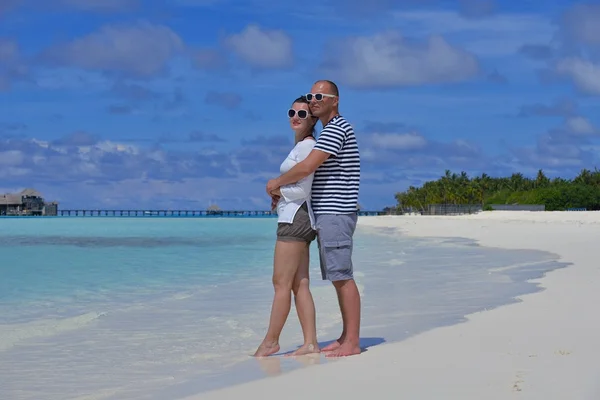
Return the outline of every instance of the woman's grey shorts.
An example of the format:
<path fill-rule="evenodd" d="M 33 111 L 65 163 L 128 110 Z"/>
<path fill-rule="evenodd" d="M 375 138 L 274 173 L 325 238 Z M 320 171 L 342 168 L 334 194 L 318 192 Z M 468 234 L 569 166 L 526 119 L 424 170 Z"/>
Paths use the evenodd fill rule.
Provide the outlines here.
<path fill-rule="evenodd" d="M 297 241 L 310 243 L 316 238 L 316 231 L 312 229 L 307 204 L 303 203 L 296 213 L 292 223 L 278 223 L 277 234 L 277 240 L 282 241 Z"/>

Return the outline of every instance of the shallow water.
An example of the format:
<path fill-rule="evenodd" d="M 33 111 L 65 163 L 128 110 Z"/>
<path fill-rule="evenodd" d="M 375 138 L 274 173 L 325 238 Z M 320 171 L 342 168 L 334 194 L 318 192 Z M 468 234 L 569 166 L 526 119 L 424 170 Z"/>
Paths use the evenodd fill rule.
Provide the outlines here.
<path fill-rule="evenodd" d="M 299 360 L 276 358 L 260 361 L 250 357 L 266 331 L 272 298 L 271 273 L 276 219 L 217 219 L 56 218 L 1 220 L 0 247 L 0 399 L 171 399 L 313 364 L 329 362 L 322 357 Z M 355 255 L 356 279 L 363 296 L 362 345 L 367 347 L 402 339 L 434 327 L 460 322 L 466 314 L 511 302 L 515 296 L 539 290 L 529 279 L 541 277 L 544 273 L 563 266 L 551 254 L 534 251 L 513 251 L 483 248 L 463 239 L 415 239 L 359 227 L 356 234 Z M 328 341 L 339 335 L 341 321 L 333 288 L 320 278 L 315 244 L 311 256 L 312 289 L 317 307 L 319 340 Z M 294 308 L 281 338 L 282 354 L 301 345 L 302 337 Z"/>

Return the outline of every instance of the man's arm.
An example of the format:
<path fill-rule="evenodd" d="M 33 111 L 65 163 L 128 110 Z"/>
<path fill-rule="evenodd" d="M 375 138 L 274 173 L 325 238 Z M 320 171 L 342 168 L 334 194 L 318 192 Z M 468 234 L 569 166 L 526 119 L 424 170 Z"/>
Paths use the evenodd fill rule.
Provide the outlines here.
<path fill-rule="evenodd" d="M 277 178 L 270 180 L 267 184 L 267 193 L 271 194 L 272 191 L 284 185 L 297 182 L 316 171 L 317 168 L 326 161 L 331 154 L 314 148 L 305 159 L 293 167 L 287 172 Z"/>
<path fill-rule="evenodd" d="M 316 143 L 313 149 L 307 157 L 301 162 L 297 164 L 287 172 L 275 179 L 270 180 L 267 184 L 267 193 L 270 194 L 273 190 L 278 188 L 283 185 L 294 183 L 314 172 L 332 155 L 336 156 L 341 149 L 345 140 L 346 131 L 336 126 L 329 125 L 322 130 Z"/>

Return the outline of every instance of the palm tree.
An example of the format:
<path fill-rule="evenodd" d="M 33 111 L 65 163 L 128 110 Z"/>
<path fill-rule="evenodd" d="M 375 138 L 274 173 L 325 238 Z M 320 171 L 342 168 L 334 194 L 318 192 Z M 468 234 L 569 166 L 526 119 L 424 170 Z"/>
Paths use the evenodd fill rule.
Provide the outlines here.
<path fill-rule="evenodd" d="M 585 204 L 587 208 L 596 207 L 600 208 L 600 171 L 596 167 L 593 171 L 584 168 L 578 176 L 571 180 L 560 178 L 549 179 L 541 168 L 534 179 L 526 177 L 521 173 L 514 173 L 509 177 L 503 177 L 493 178 L 484 173 L 471 179 L 464 170 L 459 175 L 447 169 L 439 179 L 425 182 L 421 187 L 411 186 L 405 191 L 395 195 L 399 208 L 403 210 L 417 208 L 423 210 L 430 204 L 447 204 L 462 205 L 478 203 L 484 206 L 487 200 L 509 203 L 531 204 L 530 201 L 536 201 L 540 204 L 553 204 L 553 208 L 559 207 L 555 199 L 559 193 L 564 193 L 566 189 L 573 195 L 563 196 L 562 202 L 573 203 L 574 201 Z M 572 184 L 587 186 L 589 189 L 573 189 Z M 584 197 L 574 193 L 586 193 Z M 573 192 L 573 190 L 580 190 L 580 192 Z"/>
<path fill-rule="evenodd" d="M 550 180 L 547 178 L 542 169 L 539 169 L 536 177 L 535 184 L 536 187 L 546 187 L 550 184 Z"/>

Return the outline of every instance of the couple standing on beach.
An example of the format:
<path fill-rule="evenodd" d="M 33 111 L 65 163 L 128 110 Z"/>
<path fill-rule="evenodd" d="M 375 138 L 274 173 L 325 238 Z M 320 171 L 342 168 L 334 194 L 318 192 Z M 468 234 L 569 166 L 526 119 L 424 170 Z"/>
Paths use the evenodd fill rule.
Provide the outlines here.
<path fill-rule="evenodd" d="M 314 84 L 310 93 L 295 100 L 288 112 L 291 127 L 295 134 L 295 146 L 281 165 L 279 177 L 268 182 L 266 189 L 278 214 L 277 238 L 274 256 L 273 284 L 275 290 L 268 332 L 254 356 L 269 356 L 279 351 L 279 338 L 291 308 L 291 296 L 293 292 L 297 311 L 304 337 L 304 345 L 290 355 L 299 355 L 322 352 L 331 357 L 351 356 L 361 352 L 359 341 L 361 300 L 353 275 L 352 254 L 354 233 L 357 221 L 360 163 L 359 151 L 353 128 L 339 112 L 339 90 L 335 83 L 322 79 Z M 318 244 L 322 279 L 331 281 L 337 293 L 343 324 L 342 336 L 321 350 L 317 342 L 315 307 L 309 285 L 309 249 L 311 242 L 316 239 Z M 324 127 L 316 140 L 314 134 L 318 120 Z"/>

